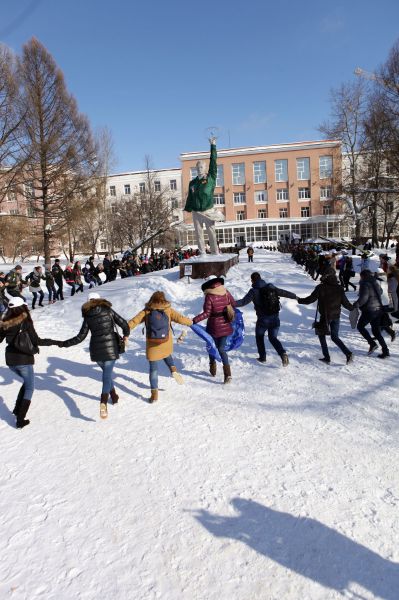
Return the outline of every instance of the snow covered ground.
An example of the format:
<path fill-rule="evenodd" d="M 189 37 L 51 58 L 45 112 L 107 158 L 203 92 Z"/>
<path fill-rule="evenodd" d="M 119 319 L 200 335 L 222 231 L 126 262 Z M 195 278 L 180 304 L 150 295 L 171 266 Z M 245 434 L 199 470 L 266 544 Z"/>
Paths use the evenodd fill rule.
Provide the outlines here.
<path fill-rule="evenodd" d="M 243 309 L 248 333 L 241 348 L 231 355 L 233 383 L 224 387 L 221 374 L 211 381 L 202 342 L 190 331 L 184 344 L 175 346 L 176 363 L 185 376 L 186 386 L 178 386 L 161 366 L 160 402 L 150 406 L 144 337 L 138 328 L 132 334 L 128 351 L 116 366 L 116 382 L 121 398 L 118 406 L 110 406 L 107 421 L 99 421 L 100 370 L 89 361 L 88 341 L 69 349 L 43 348 L 36 362 L 36 390 L 29 415 L 32 425 L 16 431 L 12 410 L 19 385 L 5 365 L 3 350 L 0 359 L 0 598 L 18 600 L 54 599 L 111 600 L 322 600 L 340 598 L 399 600 L 399 486 L 398 341 L 390 345 L 392 357 L 383 361 L 366 355 L 367 343 L 350 329 L 346 313 L 341 320 L 342 337 L 355 354 L 355 362 L 347 367 L 342 353 L 331 345 L 332 365 L 321 365 L 319 344 L 311 329 L 315 307 L 300 306 L 293 300 L 283 300 L 281 336 L 291 360 L 287 369 L 268 344 L 267 365 L 257 364 L 254 334 L 255 315 L 251 305 Z M 177 310 L 191 316 L 198 313 L 202 305 L 201 283 L 178 280 L 177 269 L 109 283 L 101 290 L 125 318 L 133 317 L 156 288 L 165 291 Z M 267 279 L 300 295 L 308 295 L 315 285 L 287 255 L 257 250 L 253 266 L 243 261 L 229 272 L 226 284 L 235 297 L 241 297 L 250 287 L 249 274 L 258 269 Z M 33 313 L 38 334 L 64 340 L 80 329 L 81 294 Z"/>

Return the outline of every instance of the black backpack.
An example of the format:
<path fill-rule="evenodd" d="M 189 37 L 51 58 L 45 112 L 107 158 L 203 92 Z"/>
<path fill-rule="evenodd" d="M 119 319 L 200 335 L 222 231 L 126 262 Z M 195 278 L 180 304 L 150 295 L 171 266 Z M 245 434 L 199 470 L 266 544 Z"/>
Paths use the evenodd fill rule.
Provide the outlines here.
<path fill-rule="evenodd" d="M 260 308 L 265 315 L 271 315 L 278 314 L 281 306 L 278 294 L 276 288 L 272 284 L 268 284 L 260 288 L 259 289 Z"/>

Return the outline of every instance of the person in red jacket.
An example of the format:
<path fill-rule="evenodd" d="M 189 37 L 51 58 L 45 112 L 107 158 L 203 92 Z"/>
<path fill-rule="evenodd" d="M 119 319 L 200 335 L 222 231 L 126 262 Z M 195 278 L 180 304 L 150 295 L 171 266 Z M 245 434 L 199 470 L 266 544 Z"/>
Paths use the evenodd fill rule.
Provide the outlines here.
<path fill-rule="evenodd" d="M 231 370 L 227 353 L 225 349 L 226 347 L 227 338 L 233 333 L 233 328 L 231 324 L 227 319 L 226 312 L 229 305 L 234 308 L 236 303 L 229 291 L 224 286 L 224 280 L 221 276 L 209 280 L 204 283 L 201 288 L 205 295 L 205 299 L 202 313 L 193 318 L 193 323 L 197 323 L 203 320 L 207 319 L 206 331 L 212 336 L 222 359 L 224 375 L 224 383 L 229 383 L 231 380 Z M 210 374 L 215 377 L 217 370 L 216 361 L 210 355 Z"/>

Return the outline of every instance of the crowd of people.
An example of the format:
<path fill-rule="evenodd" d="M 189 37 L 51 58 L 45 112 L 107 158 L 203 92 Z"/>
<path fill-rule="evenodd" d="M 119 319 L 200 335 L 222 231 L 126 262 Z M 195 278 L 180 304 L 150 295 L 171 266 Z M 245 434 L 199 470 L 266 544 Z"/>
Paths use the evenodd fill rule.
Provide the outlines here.
<path fill-rule="evenodd" d="M 235 298 L 225 286 L 223 277 L 212 277 L 203 283 L 204 304 L 202 312 L 192 317 L 178 313 L 161 290 L 156 291 L 140 311 L 128 321 L 114 311 L 110 302 L 96 291 L 91 293 L 82 307 L 82 323 L 79 332 L 68 340 L 40 339 L 36 332 L 25 300 L 19 288 L 23 280 L 14 275 L 7 280 L 8 306 L 0 321 L 0 342 L 6 339 L 6 364 L 23 382 L 18 394 L 14 410 L 17 428 L 22 428 L 30 422 L 26 419 L 34 388 L 34 357 L 40 346 L 55 345 L 63 349 L 78 344 L 91 334 L 89 347 L 91 360 L 99 365 L 102 371 L 102 389 L 100 399 L 100 418 L 106 418 L 109 397 L 115 405 L 119 398 L 113 382 L 113 371 L 115 363 L 124 351 L 131 331 L 143 323 L 146 331 L 146 356 L 149 362 L 150 404 L 158 400 L 158 371 L 161 360 L 165 363 L 177 383 L 183 383 L 183 377 L 177 370 L 173 357 L 172 322 L 195 328 L 196 324 L 206 320 L 206 331 L 221 359 L 224 385 L 231 382 L 232 375 L 228 352 L 231 347 L 229 343 L 235 328 L 237 308 L 252 304 L 256 314 L 255 337 L 259 363 L 266 363 L 265 334 L 279 356 L 283 367 L 289 366 L 288 352 L 279 338 L 281 298 L 290 298 L 301 304 L 317 303 L 315 319 L 313 324 L 323 355 L 319 360 L 327 364 L 331 362 L 326 336 L 345 354 L 347 364 L 353 362 L 354 354 L 338 336 L 342 306 L 350 312 L 351 323 L 369 344 L 368 352 L 369 356 L 380 346 L 379 358 L 386 359 L 390 353 L 383 334 L 389 335 L 393 343 L 395 336 L 390 315 L 398 316 L 398 293 L 399 271 L 397 264 L 391 265 L 388 255 L 380 255 L 380 265 L 374 273 L 368 268 L 361 268 L 358 298 L 354 301 L 348 300 L 346 293 L 348 280 L 345 276 L 348 255 L 345 250 L 324 252 L 311 246 L 298 245 L 292 250 L 292 257 L 297 263 L 304 266 L 310 277 L 321 280 L 309 296 L 300 298 L 294 292 L 282 289 L 264 280 L 258 271 L 250 275 L 251 287 L 243 298 Z M 60 298 L 60 287 L 57 282 L 57 276 L 62 277 L 71 288 L 71 295 L 80 291 L 80 281 L 56 262 L 51 271 L 55 285 L 51 295 Z M 39 298 L 39 307 L 43 300 L 39 288 L 41 279 L 51 283 L 46 270 L 43 275 L 37 266 L 25 279 L 34 295 L 32 309 Z M 208 344 L 210 376 L 217 377 L 217 364 L 214 354 Z M 110 272 L 104 259 L 102 266 L 108 278 Z M 351 278 L 354 273 L 353 263 L 349 263 Z M 134 264 L 137 268 L 136 257 L 132 256 Z M 71 270 L 80 269 L 76 263 Z M 123 331 L 121 336 L 118 331 L 117 326 Z M 18 274 L 17 266 L 12 272 Z M 370 323 L 371 333 L 366 328 Z M 126 256 L 121 262 L 129 260 Z M 152 263 L 157 264 L 154 256 Z"/>

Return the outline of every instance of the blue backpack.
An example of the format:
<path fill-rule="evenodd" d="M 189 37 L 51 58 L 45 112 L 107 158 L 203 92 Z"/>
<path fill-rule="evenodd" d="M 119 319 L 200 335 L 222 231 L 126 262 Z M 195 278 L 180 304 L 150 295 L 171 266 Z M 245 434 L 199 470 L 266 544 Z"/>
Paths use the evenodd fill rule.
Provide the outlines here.
<path fill-rule="evenodd" d="M 155 344 L 161 344 L 169 339 L 170 325 L 169 318 L 166 313 L 162 310 L 150 310 L 146 320 L 147 340 Z"/>

